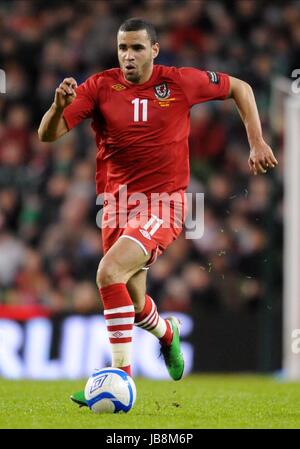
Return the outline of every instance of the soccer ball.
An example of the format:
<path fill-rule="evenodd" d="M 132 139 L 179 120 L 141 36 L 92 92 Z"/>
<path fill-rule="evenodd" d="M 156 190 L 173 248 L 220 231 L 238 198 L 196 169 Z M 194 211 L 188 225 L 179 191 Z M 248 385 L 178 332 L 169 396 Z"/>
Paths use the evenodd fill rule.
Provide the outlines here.
<path fill-rule="evenodd" d="M 85 397 L 89 408 L 96 413 L 116 413 L 123 412 L 127 413 L 133 406 L 136 399 L 136 389 L 134 381 L 127 373 L 120 369 L 110 367 L 96 371 L 88 380 L 85 387 Z"/>

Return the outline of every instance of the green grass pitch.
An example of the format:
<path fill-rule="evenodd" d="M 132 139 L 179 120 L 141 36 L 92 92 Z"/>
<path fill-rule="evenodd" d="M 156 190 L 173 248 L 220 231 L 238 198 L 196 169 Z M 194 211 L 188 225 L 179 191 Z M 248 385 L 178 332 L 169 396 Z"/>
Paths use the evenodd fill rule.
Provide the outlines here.
<path fill-rule="evenodd" d="M 154 381 L 136 378 L 137 400 L 134 407 L 128 414 L 110 415 L 97 415 L 86 408 L 79 408 L 68 399 L 72 392 L 82 388 L 84 381 L 16 381 L 0 379 L 0 428 L 12 429 L 17 428 L 45 428 L 89 429 L 93 428 L 114 429 L 155 429 L 254 428 L 300 428 L 300 383 L 286 383 L 267 376 L 231 375 L 192 375 L 178 382 L 168 381 Z"/>

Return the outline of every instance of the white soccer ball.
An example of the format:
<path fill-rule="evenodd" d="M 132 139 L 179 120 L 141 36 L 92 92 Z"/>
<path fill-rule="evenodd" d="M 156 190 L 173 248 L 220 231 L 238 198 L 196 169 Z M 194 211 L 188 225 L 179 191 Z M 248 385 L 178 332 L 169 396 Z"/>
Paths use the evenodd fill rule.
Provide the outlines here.
<path fill-rule="evenodd" d="M 88 379 L 85 388 L 85 398 L 90 409 L 96 413 L 110 413 L 129 412 L 135 403 L 136 397 L 136 387 L 134 381 L 127 373 L 120 369 L 111 367 L 98 370 Z"/>

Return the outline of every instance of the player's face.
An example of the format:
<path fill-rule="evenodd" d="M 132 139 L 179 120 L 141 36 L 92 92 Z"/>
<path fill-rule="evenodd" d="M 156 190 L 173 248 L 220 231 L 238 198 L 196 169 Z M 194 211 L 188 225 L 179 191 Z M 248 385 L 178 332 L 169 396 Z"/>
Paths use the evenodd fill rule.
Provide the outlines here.
<path fill-rule="evenodd" d="M 118 31 L 118 57 L 120 66 L 126 80 L 133 83 L 142 83 L 147 81 L 151 76 L 153 65 L 153 61 L 159 51 L 159 46 L 157 43 L 152 45 L 146 30 L 140 30 L 138 31 L 131 31 L 127 32 L 123 31 Z"/>

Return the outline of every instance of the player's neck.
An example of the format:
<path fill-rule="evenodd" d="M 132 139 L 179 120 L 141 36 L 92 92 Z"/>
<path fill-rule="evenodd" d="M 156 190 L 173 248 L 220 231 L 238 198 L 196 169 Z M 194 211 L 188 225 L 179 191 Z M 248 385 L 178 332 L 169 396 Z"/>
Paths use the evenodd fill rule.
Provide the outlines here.
<path fill-rule="evenodd" d="M 152 63 L 148 70 L 144 73 L 140 80 L 138 84 L 143 84 L 150 80 L 151 77 L 153 72 L 153 65 Z"/>
<path fill-rule="evenodd" d="M 129 80 L 128 80 L 125 78 L 127 82 L 133 85 L 140 85 L 145 83 L 149 81 L 153 73 L 154 65 L 152 64 L 149 68 L 149 69 L 144 72 L 143 75 L 138 82 L 132 82 Z M 124 74 L 123 75 L 124 77 Z"/>

